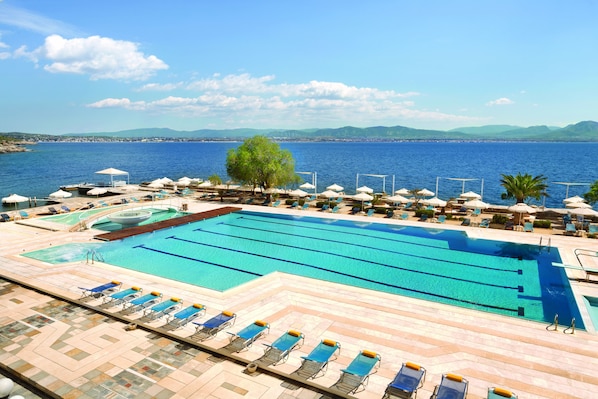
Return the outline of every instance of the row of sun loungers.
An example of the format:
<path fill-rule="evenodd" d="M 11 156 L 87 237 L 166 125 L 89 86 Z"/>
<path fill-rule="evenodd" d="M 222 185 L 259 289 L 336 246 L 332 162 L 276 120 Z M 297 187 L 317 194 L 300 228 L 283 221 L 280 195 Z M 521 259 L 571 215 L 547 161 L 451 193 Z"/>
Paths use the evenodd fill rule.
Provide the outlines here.
<path fill-rule="evenodd" d="M 196 303 L 183 308 L 183 299 L 172 297 L 167 300 L 162 300 L 163 295 L 155 290 L 143 296 L 143 289 L 135 286 L 121 291 L 122 283 L 118 281 L 111 281 L 91 288 L 79 287 L 82 291 L 82 300 L 101 299 L 101 307 L 108 308 L 122 306 L 122 311 L 129 313 L 143 312 L 142 318 L 148 321 L 154 321 L 166 316 L 166 322 L 163 327 L 178 328 L 183 327 L 191 323 L 195 325 L 195 332 L 191 337 L 202 340 L 214 337 L 221 331 L 234 325 L 237 315 L 229 311 L 224 311 L 201 323 L 193 320 L 206 314 L 206 307 Z M 362 349 L 347 367 L 341 370 L 341 376 L 333 386 L 346 394 L 360 392 L 367 386 L 370 375 L 376 373 L 380 366 L 381 356 L 375 352 Z M 292 373 L 309 380 L 320 377 L 326 373 L 329 362 L 336 360 L 341 352 L 341 343 L 325 338 L 305 356 L 301 356 L 301 366 Z M 427 370 L 418 364 L 407 362 L 402 364 L 401 368 L 386 388 L 383 399 L 417 397 L 417 391 L 424 385 Z M 254 362 L 264 367 L 271 366 L 286 362 L 292 351 L 301 348 L 306 338 L 302 332 L 290 329 L 270 344 L 264 344 L 266 348 L 263 355 Z M 223 348 L 233 353 L 247 350 L 258 340 L 268 335 L 270 331 L 270 324 L 262 320 L 257 320 L 235 333 L 229 332 L 229 343 Z M 460 375 L 448 373 L 443 375 L 439 384 L 435 388 L 430 399 L 466 399 L 469 381 Z M 492 387 L 488 391 L 488 399 L 518 398 L 515 394 L 505 389 Z"/>

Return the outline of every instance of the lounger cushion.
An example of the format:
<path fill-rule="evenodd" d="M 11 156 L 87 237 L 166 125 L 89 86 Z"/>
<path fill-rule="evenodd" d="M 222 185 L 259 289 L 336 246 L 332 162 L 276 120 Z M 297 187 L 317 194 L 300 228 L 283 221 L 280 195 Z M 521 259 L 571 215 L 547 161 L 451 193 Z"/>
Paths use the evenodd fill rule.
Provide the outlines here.
<path fill-rule="evenodd" d="M 454 381 L 458 382 L 462 382 L 463 378 L 462 376 L 454 374 L 448 373 L 447 375 L 446 373 L 446 378 L 447 378 Z"/>
<path fill-rule="evenodd" d="M 513 397 L 512 396 L 512 392 L 506 389 L 496 387 L 498 388 L 494 388 L 493 392 L 498 395 L 501 396 L 509 398 Z"/>
<path fill-rule="evenodd" d="M 367 350 L 363 350 L 362 353 L 362 355 L 367 357 L 374 358 L 377 356 L 376 352 L 371 351 Z"/>
<path fill-rule="evenodd" d="M 336 346 L 337 344 L 337 342 L 333 340 L 328 339 L 324 339 L 326 340 L 323 340 L 323 344 L 329 346 Z"/>
<path fill-rule="evenodd" d="M 419 371 L 422 368 L 419 365 L 411 362 L 407 362 L 406 364 L 405 362 L 405 366 L 412 369 Z"/>
<path fill-rule="evenodd" d="M 290 330 L 289 329 L 288 334 L 295 337 L 299 337 L 301 336 L 301 332 L 300 332 L 296 330 Z"/>
<path fill-rule="evenodd" d="M 202 309 L 204 306 L 200 304 L 197 304 L 197 303 L 192 306 L 195 308 Z"/>
<path fill-rule="evenodd" d="M 263 321 L 259 320 L 256 320 L 254 324 L 262 327 L 267 325 L 267 323 Z"/>
<path fill-rule="evenodd" d="M 224 311 L 223 310 L 222 315 L 229 317 L 233 316 L 234 313 L 230 311 Z"/>
<path fill-rule="evenodd" d="M 121 284 L 119 281 L 113 280 L 112 283 L 117 285 Z"/>
<path fill-rule="evenodd" d="M 140 287 L 134 286 L 131 288 L 136 291 L 140 291 L 142 289 Z"/>
<path fill-rule="evenodd" d="M 151 295 L 157 296 L 161 296 L 161 293 L 156 291 L 153 291 L 152 290 Z"/>
<path fill-rule="evenodd" d="M 180 302 L 180 298 L 177 297 L 173 297 L 172 296 L 171 301 L 176 302 Z"/>

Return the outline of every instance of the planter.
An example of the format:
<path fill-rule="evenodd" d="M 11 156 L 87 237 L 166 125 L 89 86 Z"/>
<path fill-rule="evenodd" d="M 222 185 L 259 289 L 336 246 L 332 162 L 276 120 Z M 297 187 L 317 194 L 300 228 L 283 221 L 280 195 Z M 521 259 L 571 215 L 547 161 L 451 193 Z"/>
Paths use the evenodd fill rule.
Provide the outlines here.
<path fill-rule="evenodd" d="M 248 363 L 246 367 L 246 371 L 249 373 L 253 373 L 257 371 L 258 367 L 259 366 L 255 363 Z"/>

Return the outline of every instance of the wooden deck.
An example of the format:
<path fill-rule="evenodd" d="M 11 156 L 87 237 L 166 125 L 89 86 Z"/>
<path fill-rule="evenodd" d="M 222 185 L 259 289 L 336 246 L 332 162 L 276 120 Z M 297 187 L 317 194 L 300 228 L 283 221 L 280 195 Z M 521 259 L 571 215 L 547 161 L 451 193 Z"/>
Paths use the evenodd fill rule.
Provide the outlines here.
<path fill-rule="evenodd" d="M 220 208 L 203 212 L 195 213 L 188 215 L 145 225 L 132 227 L 112 232 L 104 233 L 94 236 L 95 239 L 106 241 L 113 241 L 162 229 L 176 226 L 203 220 L 243 210 L 240 208 L 227 206 Z"/>

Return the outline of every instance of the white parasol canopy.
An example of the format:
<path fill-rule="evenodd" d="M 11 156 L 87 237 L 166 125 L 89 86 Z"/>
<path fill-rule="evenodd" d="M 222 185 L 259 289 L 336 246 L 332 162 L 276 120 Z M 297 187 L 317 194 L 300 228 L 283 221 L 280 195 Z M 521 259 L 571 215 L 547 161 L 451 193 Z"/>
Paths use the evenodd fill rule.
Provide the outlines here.
<path fill-rule="evenodd" d="M 52 199 L 57 199 L 57 200 L 71 197 L 72 195 L 72 193 L 66 191 L 60 190 L 57 191 L 52 193 L 47 196 Z"/>
<path fill-rule="evenodd" d="M 481 199 L 481 195 L 476 193 L 472 191 L 467 191 L 469 192 L 463 193 L 460 196 L 460 198 L 471 199 Z"/>
<path fill-rule="evenodd" d="M 301 189 L 315 189 L 315 186 L 312 184 L 308 182 L 304 183 L 299 186 Z"/>
<path fill-rule="evenodd" d="M 409 199 L 406 198 L 401 195 L 396 195 L 392 196 L 384 198 L 385 201 L 396 203 L 405 203 L 409 202 Z"/>
<path fill-rule="evenodd" d="M 568 208 L 588 208 L 588 209 L 592 208 L 592 206 L 584 202 L 569 202 L 564 205 Z"/>
<path fill-rule="evenodd" d="M 288 193 L 290 197 L 304 197 L 310 194 L 300 189 L 295 189 L 297 190 L 293 190 Z"/>
<path fill-rule="evenodd" d="M 537 211 L 535 209 L 524 203 L 518 203 L 509 207 L 508 208 L 509 211 L 512 212 L 519 214 L 519 219 L 518 221 L 520 225 L 521 223 L 523 213 L 524 214 L 529 214 L 534 213 Z"/>
<path fill-rule="evenodd" d="M 423 189 L 418 191 L 417 194 L 425 197 L 430 196 L 434 196 L 435 193 L 425 188 Z"/>
<path fill-rule="evenodd" d="M 400 189 L 395 191 L 395 194 L 403 196 L 408 195 L 412 194 L 411 193 L 408 189 L 404 188 L 402 188 Z"/>
<path fill-rule="evenodd" d="M 572 215 L 587 216 L 598 216 L 598 212 L 597 212 L 590 208 L 575 208 L 569 211 Z"/>
<path fill-rule="evenodd" d="M 326 198 L 333 198 L 338 196 L 339 194 L 335 191 L 331 190 L 327 190 L 323 192 L 318 195 L 325 197 Z"/>
<path fill-rule="evenodd" d="M 329 186 L 325 188 L 328 190 L 337 191 L 341 191 L 345 188 L 341 186 L 335 183 Z"/>
<path fill-rule="evenodd" d="M 352 198 L 355 200 L 364 202 L 365 201 L 369 201 L 373 200 L 373 196 L 370 195 L 365 192 L 360 192 L 360 193 L 353 196 Z"/>
<path fill-rule="evenodd" d="M 197 186 L 203 188 L 207 187 L 211 187 L 212 185 L 212 183 L 208 180 L 202 182 Z"/>
<path fill-rule="evenodd" d="M 92 189 L 88 191 L 87 191 L 86 195 L 98 196 L 106 193 L 107 191 L 107 189 L 99 187 L 96 187 Z"/>
<path fill-rule="evenodd" d="M 439 207 L 443 207 L 447 205 L 447 202 L 438 198 L 439 197 L 433 197 L 433 198 L 426 200 L 423 201 L 423 203 L 430 206 Z"/>
<path fill-rule="evenodd" d="M 29 201 L 29 198 L 16 194 L 11 194 L 10 196 L 2 198 L 2 203 L 9 204 L 15 204 L 15 207 L 18 207 L 18 203 L 22 202 L 26 202 Z"/>
<path fill-rule="evenodd" d="M 487 209 L 490 205 L 484 202 L 479 199 L 473 199 L 465 202 L 464 201 L 463 206 L 470 209 Z"/>
<path fill-rule="evenodd" d="M 572 203 L 581 202 L 585 202 L 585 199 L 581 197 L 576 195 L 577 196 L 570 197 L 563 200 L 564 203 Z"/>
<path fill-rule="evenodd" d="M 373 193 L 373 189 L 369 187 L 365 186 L 362 186 L 358 188 L 355 190 L 359 193 Z"/>
<path fill-rule="evenodd" d="M 148 183 L 148 187 L 153 188 L 163 188 L 164 186 L 164 184 L 159 180 L 161 179 L 159 179 L 152 181 L 149 185 Z"/>

